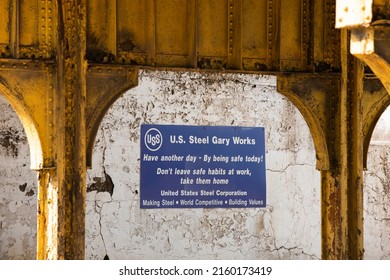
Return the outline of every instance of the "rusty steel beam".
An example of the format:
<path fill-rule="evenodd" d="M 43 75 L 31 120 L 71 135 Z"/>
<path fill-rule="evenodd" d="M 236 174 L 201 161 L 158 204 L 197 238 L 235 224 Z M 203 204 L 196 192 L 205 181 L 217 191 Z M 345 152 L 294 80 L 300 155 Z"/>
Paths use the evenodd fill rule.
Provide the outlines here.
<path fill-rule="evenodd" d="M 57 0 L 58 25 L 57 40 L 57 62 L 58 66 L 57 73 L 56 104 L 58 104 L 58 112 L 56 129 L 57 151 L 57 176 L 52 188 L 57 188 L 58 194 L 58 203 L 49 206 L 47 216 L 53 215 L 55 219 L 51 222 L 57 227 L 57 238 L 52 240 L 52 244 L 46 244 L 46 248 L 50 248 L 56 251 L 55 259 L 83 259 L 85 248 L 85 207 L 86 185 L 86 138 L 85 129 L 86 87 L 86 68 L 87 64 L 85 60 L 86 46 L 86 0 Z M 38 236 L 39 240 L 45 236 Z M 49 193 L 51 188 L 46 189 Z"/>
<path fill-rule="evenodd" d="M 347 30 L 343 30 L 341 36 L 341 50 L 340 48 L 342 71 L 340 75 L 330 75 L 290 74 L 278 75 L 278 91 L 290 99 L 300 111 L 308 124 L 312 135 L 317 157 L 317 169 L 321 170 L 321 223 L 322 259 L 363 259 L 363 158 L 363 143 L 364 139 L 363 126 L 363 120 L 368 112 L 363 110 L 363 67 L 361 62 L 349 54 Z M 378 94 L 374 99 L 381 98 Z"/>

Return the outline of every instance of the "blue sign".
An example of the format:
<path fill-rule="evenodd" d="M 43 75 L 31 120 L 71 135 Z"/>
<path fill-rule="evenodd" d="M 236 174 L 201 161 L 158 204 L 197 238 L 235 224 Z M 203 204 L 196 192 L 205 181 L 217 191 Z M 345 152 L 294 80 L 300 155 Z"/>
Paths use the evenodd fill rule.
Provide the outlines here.
<path fill-rule="evenodd" d="M 266 207 L 265 149 L 264 127 L 195 126 L 169 125 L 149 125 L 143 124 L 141 128 L 141 149 L 140 202 L 141 208 L 229 208 Z"/>

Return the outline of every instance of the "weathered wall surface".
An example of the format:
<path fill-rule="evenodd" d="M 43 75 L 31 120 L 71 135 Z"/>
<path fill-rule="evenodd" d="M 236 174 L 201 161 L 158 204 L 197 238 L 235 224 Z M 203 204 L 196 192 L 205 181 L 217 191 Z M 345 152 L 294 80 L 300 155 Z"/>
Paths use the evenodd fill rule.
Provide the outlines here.
<path fill-rule="evenodd" d="M 101 126 L 96 142 L 92 169 L 88 173 L 89 178 L 87 200 L 87 258 L 102 259 L 106 254 L 112 259 L 315 259 L 320 257 L 320 233 L 319 174 L 315 169 L 315 155 L 308 128 L 300 114 L 291 103 L 276 92 L 276 77 L 250 75 L 153 71 L 145 70 L 140 72 L 139 87 L 129 91 L 115 103 L 106 116 Z M 141 123 L 208 125 L 265 126 L 266 135 L 267 197 L 268 206 L 264 209 L 173 209 L 141 210 L 139 206 L 139 128 Z"/>
<path fill-rule="evenodd" d="M 275 259 L 320 258 L 319 223 L 319 175 L 314 169 L 314 153 L 308 129 L 296 109 L 284 98 L 275 92 L 275 77 L 228 74 L 221 76 L 210 73 L 162 72 L 145 70 L 140 73 L 140 84 L 116 102 L 103 121 L 96 141 L 93 170 L 88 171 L 87 220 L 87 242 L 86 259 L 102 259 L 106 255 L 113 259 L 166 258 L 201 258 L 270 258 Z M 164 123 L 214 125 L 266 126 L 268 204 L 266 209 L 219 209 L 139 210 L 139 124 L 144 123 Z M 4 98 L 0 97 L 0 259 L 35 259 L 36 225 L 36 172 L 29 170 L 29 148 L 22 126 L 14 111 Z M 365 173 L 364 201 L 365 213 L 365 259 L 390 259 L 390 218 L 388 208 L 390 201 L 390 152 L 388 115 L 384 114 L 375 131 L 369 152 L 368 169 Z"/>
<path fill-rule="evenodd" d="M 319 174 L 314 169 L 314 151 L 308 129 L 299 113 L 285 98 L 275 92 L 275 77 L 230 74 L 218 75 L 212 73 L 164 72 L 144 70 L 140 72 L 140 82 L 138 87 L 128 92 L 116 102 L 101 124 L 94 151 L 93 169 L 88 171 L 86 259 L 102 259 L 106 255 L 113 259 L 186 258 L 202 259 L 237 258 L 303 259 L 320 257 Z M 165 123 L 211 125 L 265 126 L 266 130 L 268 206 L 264 209 L 222 209 L 140 210 L 139 204 L 139 128 L 140 123 Z M 6 100 L 0 97 L 0 259 L 34 259 L 36 243 L 36 173 L 29 169 L 29 147 L 20 121 Z M 378 124 L 373 136 L 368 159 L 368 169 L 365 173 L 364 193 L 365 259 L 390 259 L 390 215 L 388 210 L 390 203 L 390 124 L 390 110 L 386 111 Z"/>
<path fill-rule="evenodd" d="M 387 109 L 381 117 L 376 127 L 372 137 L 368 155 L 367 170 L 364 179 L 364 216 L 365 230 L 364 234 L 365 244 L 365 259 L 390 259 L 390 109 Z"/>
<path fill-rule="evenodd" d="M 36 202 L 37 178 L 36 172 L 30 170 L 30 160 L 28 143 L 21 122 L 12 108 L 4 98 L 0 95 L 0 259 L 35 259 L 36 255 Z"/>

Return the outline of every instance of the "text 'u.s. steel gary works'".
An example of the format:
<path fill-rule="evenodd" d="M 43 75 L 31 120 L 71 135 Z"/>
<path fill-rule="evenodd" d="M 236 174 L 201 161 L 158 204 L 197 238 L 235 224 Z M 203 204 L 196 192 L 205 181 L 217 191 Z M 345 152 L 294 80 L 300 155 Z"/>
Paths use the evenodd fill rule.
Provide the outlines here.
<path fill-rule="evenodd" d="M 141 153 L 140 202 L 141 208 L 225 208 L 266 207 L 265 151 L 264 127 L 195 126 L 167 125 L 151 125 L 143 124 L 141 128 Z"/>

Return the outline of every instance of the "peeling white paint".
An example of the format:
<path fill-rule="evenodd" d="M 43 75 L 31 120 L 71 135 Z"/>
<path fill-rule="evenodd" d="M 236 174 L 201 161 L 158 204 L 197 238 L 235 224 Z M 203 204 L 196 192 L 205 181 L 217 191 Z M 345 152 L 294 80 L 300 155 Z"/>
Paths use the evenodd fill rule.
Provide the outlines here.
<path fill-rule="evenodd" d="M 363 198 L 364 204 L 364 237 L 365 259 L 390 259 L 390 213 L 389 209 L 390 201 L 390 107 L 382 115 L 377 124 L 373 133 L 368 153 L 367 164 L 367 169 L 364 173 L 364 194 Z"/>
<path fill-rule="evenodd" d="M 36 209 L 37 177 L 36 172 L 30 170 L 30 163 L 29 148 L 26 137 L 21 122 L 7 101 L 0 95 L 0 202 L 0 259 L 36 259 L 36 222 L 37 218 Z"/>
<path fill-rule="evenodd" d="M 364 233 L 365 259 L 390 259 L 390 172 L 390 141 L 378 143 L 375 142 L 370 145 L 367 163 L 368 167 L 364 177 L 364 217 L 365 229 Z"/>
<path fill-rule="evenodd" d="M 285 98 L 276 92 L 276 78 L 272 76 L 144 70 L 140 72 L 139 85 L 128 92 L 114 104 L 102 122 L 97 138 L 93 158 L 93 169 L 88 172 L 89 184 L 94 177 L 104 177 L 104 172 L 110 175 L 115 186 L 111 201 L 107 196 L 101 202 L 96 196 L 98 192 L 88 192 L 87 197 L 87 206 L 92 215 L 87 215 L 87 243 L 86 258 L 101 259 L 107 254 L 112 259 L 316 259 L 320 258 L 320 233 L 319 174 L 315 169 L 315 154 L 308 127 L 297 109 Z M 139 206 L 139 135 L 141 123 L 204 125 L 264 126 L 266 134 L 267 196 L 268 206 L 264 209 L 163 209 L 141 210 Z M 103 207 L 95 208 L 96 203 L 101 203 Z"/>

